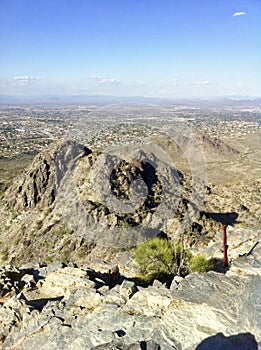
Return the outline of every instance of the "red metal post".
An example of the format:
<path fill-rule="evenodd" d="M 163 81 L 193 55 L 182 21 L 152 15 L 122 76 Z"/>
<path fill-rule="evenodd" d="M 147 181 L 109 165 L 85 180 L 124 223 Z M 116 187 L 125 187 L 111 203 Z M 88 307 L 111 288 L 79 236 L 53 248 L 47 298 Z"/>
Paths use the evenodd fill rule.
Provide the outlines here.
<path fill-rule="evenodd" d="M 224 225 L 222 226 L 223 238 L 223 244 L 224 260 L 224 268 L 228 266 L 228 264 L 227 249 L 228 249 L 227 240 L 226 225 Z"/>

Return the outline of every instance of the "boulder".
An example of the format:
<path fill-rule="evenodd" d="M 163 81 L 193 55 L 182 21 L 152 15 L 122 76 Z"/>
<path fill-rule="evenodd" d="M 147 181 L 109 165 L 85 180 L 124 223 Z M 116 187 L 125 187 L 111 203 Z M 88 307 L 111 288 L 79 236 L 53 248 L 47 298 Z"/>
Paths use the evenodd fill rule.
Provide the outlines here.
<path fill-rule="evenodd" d="M 151 309 L 158 310 L 162 310 L 166 309 L 170 305 L 171 301 L 170 291 L 165 288 L 160 289 L 158 288 L 150 287 L 148 288 L 147 297 L 147 303 L 149 308 Z"/>
<path fill-rule="evenodd" d="M 72 290 L 67 291 L 65 295 L 64 300 L 66 300 L 66 306 L 77 306 L 81 308 L 85 308 L 90 310 L 95 308 L 96 307 L 102 302 L 102 298 L 101 296 L 95 289 L 91 288 L 85 289 L 86 288 L 82 289 Z"/>
<path fill-rule="evenodd" d="M 41 294 L 49 298 L 53 298 L 65 295 L 66 291 L 70 290 L 74 290 L 82 288 L 84 289 L 89 288 L 94 288 L 96 283 L 88 279 L 87 272 L 78 268 L 66 267 L 64 268 L 59 268 L 55 271 L 47 275 L 44 281 L 39 280 L 37 284 L 39 288 Z"/>
<path fill-rule="evenodd" d="M 96 346 L 90 349 L 93 350 L 117 350 L 115 349 L 122 350 L 144 350 L 142 349 L 151 350 L 159 350 L 161 349 L 160 346 L 153 341 L 143 341 L 135 343 L 128 345 L 124 345 L 123 341 L 117 340 L 113 340 L 112 342 Z"/>
<path fill-rule="evenodd" d="M 129 281 L 125 280 L 124 280 L 121 285 L 119 289 L 119 292 L 120 294 L 126 301 L 130 299 L 138 290 L 138 289 L 134 282 Z"/>
<path fill-rule="evenodd" d="M 124 305 L 126 302 L 126 298 L 122 296 L 116 288 L 112 288 L 106 295 L 104 301 L 109 304 L 112 304 L 120 306 Z"/>
<path fill-rule="evenodd" d="M 170 287 L 170 291 L 177 289 L 178 289 L 178 285 L 180 285 L 175 281 L 177 280 L 173 279 L 171 284 Z"/>

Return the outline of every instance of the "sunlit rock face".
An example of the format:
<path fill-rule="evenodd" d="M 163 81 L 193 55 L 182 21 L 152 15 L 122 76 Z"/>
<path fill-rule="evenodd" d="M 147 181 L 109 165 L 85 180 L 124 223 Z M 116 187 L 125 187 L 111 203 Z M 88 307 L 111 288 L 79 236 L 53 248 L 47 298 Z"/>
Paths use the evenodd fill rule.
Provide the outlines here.
<path fill-rule="evenodd" d="M 19 268 L 6 267 L 1 270 L 1 291 L 2 299 L 0 309 L 1 340 L 3 349 L 30 349 L 34 348 L 53 349 L 159 349 L 200 350 L 211 349 L 256 350 L 261 343 L 260 320 L 260 249 L 257 245 L 250 255 L 236 259 L 226 274 L 214 272 L 192 274 L 183 279 L 179 278 L 171 290 L 157 281 L 146 289 L 129 280 L 117 269 L 99 272 L 98 266 L 86 270 L 75 267 L 66 267 L 58 263 L 45 267 L 35 266 Z"/>

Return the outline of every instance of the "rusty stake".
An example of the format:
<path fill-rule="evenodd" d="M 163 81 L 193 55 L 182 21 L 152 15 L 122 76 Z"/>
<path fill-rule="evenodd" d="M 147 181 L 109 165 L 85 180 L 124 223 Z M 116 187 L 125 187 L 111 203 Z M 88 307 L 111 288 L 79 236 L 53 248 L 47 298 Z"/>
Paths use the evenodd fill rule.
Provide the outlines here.
<path fill-rule="evenodd" d="M 222 226 L 223 238 L 223 244 L 224 260 L 224 267 L 225 269 L 228 265 L 228 261 L 227 252 L 228 248 L 227 241 L 226 225 L 224 225 Z"/>

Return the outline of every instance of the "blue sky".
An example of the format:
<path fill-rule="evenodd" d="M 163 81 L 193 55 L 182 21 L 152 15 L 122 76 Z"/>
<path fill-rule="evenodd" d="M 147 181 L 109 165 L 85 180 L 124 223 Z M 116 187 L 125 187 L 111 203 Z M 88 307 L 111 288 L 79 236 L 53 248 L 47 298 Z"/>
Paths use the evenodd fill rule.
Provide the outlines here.
<path fill-rule="evenodd" d="M 0 93 L 17 95 L 50 94 L 106 94 L 124 96 L 191 97 L 239 96 L 261 96 L 261 0 L 255 0 L 24 0 L 0 0 Z"/>

